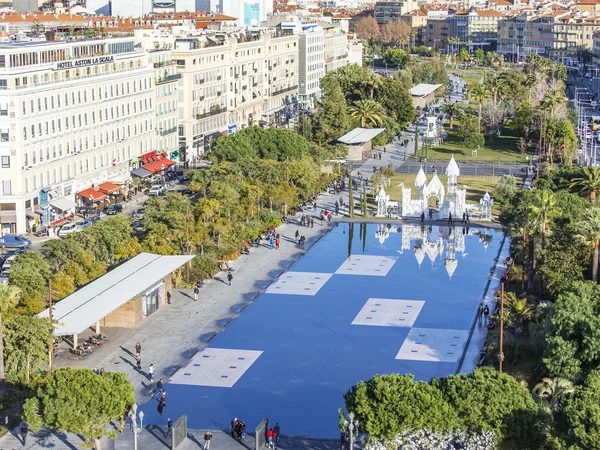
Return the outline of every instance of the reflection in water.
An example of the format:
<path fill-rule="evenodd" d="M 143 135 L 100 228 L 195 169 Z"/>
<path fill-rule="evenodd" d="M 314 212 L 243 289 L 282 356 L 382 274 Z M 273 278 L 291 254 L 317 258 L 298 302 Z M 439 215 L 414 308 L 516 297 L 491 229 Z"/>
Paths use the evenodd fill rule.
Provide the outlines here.
<path fill-rule="evenodd" d="M 457 253 L 461 253 L 462 257 L 468 257 L 465 246 L 465 236 L 477 236 L 485 249 L 491 243 L 493 238 L 490 229 L 473 229 L 466 227 L 461 228 L 449 227 L 437 227 L 404 224 L 399 227 L 388 224 L 379 224 L 375 236 L 382 246 L 391 233 L 402 233 L 401 255 L 406 250 L 412 249 L 419 268 L 427 255 L 433 266 L 438 257 L 442 258 L 445 250 L 445 255 L 443 262 L 446 271 L 451 279 L 458 266 Z"/>

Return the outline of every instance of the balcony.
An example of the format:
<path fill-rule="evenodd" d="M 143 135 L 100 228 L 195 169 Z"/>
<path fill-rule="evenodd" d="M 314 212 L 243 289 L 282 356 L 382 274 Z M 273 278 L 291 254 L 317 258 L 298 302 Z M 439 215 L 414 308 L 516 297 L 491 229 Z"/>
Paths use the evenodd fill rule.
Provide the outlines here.
<path fill-rule="evenodd" d="M 161 77 L 158 77 L 155 82 L 158 86 L 159 85 L 179 80 L 183 76 L 180 74 L 174 74 L 170 75 Z"/>
<path fill-rule="evenodd" d="M 246 76 L 248 72 L 246 71 L 242 71 L 241 74 L 242 72 L 242 76 Z"/>
<path fill-rule="evenodd" d="M 297 85 L 286 88 L 280 89 L 281 90 L 272 91 L 272 96 L 280 95 L 281 94 L 296 90 L 298 89 L 298 85 Z"/>
<path fill-rule="evenodd" d="M 201 114 L 197 114 L 196 117 L 197 121 L 205 118 L 214 116 L 222 113 L 226 111 L 226 107 L 218 107 L 213 109 L 212 109 L 208 112 Z"/>
<path fill-rule="evenodd" d="M 172 61 L 162 62 L 157 62 L 153 63 L 153 67 L 156 68 L 166 67 L 169 66 L 176 65 L 176 61 L 174 60 L 170 60 Z"/>
<path fill-rule="evenodd" d="M 161 136 L 165 136 L 167 135 L 176 133 L 178 130 L 177 126 L 166 130 L 160 129 L 157 130 L 157 134 L 158 134 Z"/>

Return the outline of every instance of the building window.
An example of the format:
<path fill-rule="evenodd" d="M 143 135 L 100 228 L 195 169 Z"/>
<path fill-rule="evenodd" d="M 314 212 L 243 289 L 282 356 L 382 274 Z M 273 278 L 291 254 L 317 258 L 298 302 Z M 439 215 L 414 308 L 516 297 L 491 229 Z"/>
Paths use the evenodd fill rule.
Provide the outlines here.
<path fill-rule="evenodd" d="M 11 181 L 9 180 L 4 180 L 2 181 L 3 195 L 12 195 L 11 185 Z"/>
<path fill-rule="evenodd" d="M 0 129 L 0 142 L 8 142 L 9 140 L 9 129 L 7 128 L 5 129 Z"/>
<path fill-rule="evenodd" d="M 10 156 L 2 156 L 2 168 L 10 168 Z"/>

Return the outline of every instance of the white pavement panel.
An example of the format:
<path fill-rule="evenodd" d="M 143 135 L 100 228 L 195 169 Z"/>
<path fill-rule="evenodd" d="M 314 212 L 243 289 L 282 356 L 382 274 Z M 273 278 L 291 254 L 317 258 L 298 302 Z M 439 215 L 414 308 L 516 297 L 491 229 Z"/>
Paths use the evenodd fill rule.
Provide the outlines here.
<path fill-rule="evenodd" d="M 352 322 L 353 325 L 358 325 L 396 327 L 412 327 L 420 312 L 425 302 L 418 300 L 411 300 L 389 299 L 370 298 L 363 307 Z"/>
<path fill-rule="evenodd" d="M 411 328 L 395 359 L 406 360 L 428 361 L 439 362 L 457 362 L 461 356 L 468 336 L 468 330 L 462 330 L 432 329 L 422 328 Z"/>
<path fill-rule="evenodd" d="M 214 348 L 207 348 L 197 353 L 188 364 L 177 371 L 170 380 L 170 383 L 177 384 L 231 388 L 253 364 L 263 352 L 261 351 L 228 349 Z"/>
<path fill-rule="evenodd" d="M 398 258 L 396 257 L 391 257 L 372 255 L 352 255 L 337 269 L 336 274 L 355 275 L 378 276 L 386 276 Z"/>
<path fill-rule="evenodd" d="M 292 271 L 282 274 L 278 280 L 270 286 L 266 291 L 267 294 L 307 295 L 308 296 L 314 296 L 326 283 L 333 274 L 327 273 L 301 272 L 294 272 Z"/>

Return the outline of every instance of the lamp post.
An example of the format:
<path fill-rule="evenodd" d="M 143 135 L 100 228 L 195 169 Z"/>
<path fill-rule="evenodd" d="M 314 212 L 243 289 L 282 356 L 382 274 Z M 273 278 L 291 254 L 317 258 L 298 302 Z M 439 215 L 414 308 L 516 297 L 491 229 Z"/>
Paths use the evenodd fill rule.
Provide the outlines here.
<path fill-rule="evenodd" d="M 132 424 L 131 427 L 132 431 L 134 434 L 134 450 L 137 450 L 137 439 L 139 435 L 143 429 L 143 419 L 144 415 L 143 411 L 140 411 L 139 414 L 140 423 L 138 427 L 137 420 L 138 415 L 137 413 L 138 405 L 134 402 L 132 409 L 133 410 L 129 412 L 129 416 Z"/>
<path fill-rule="evenodd" d="M 348 416 L 348 419 L 344 419 L 344 421 L 342 424 L 344 431 L 342 431 L 341 446 L 341 450 L 352 450 L 353 448 L 354 438 L 358 433 L 359 424 L 358 420 L 354 420 L 354 415 L 351 411 Z"/>

